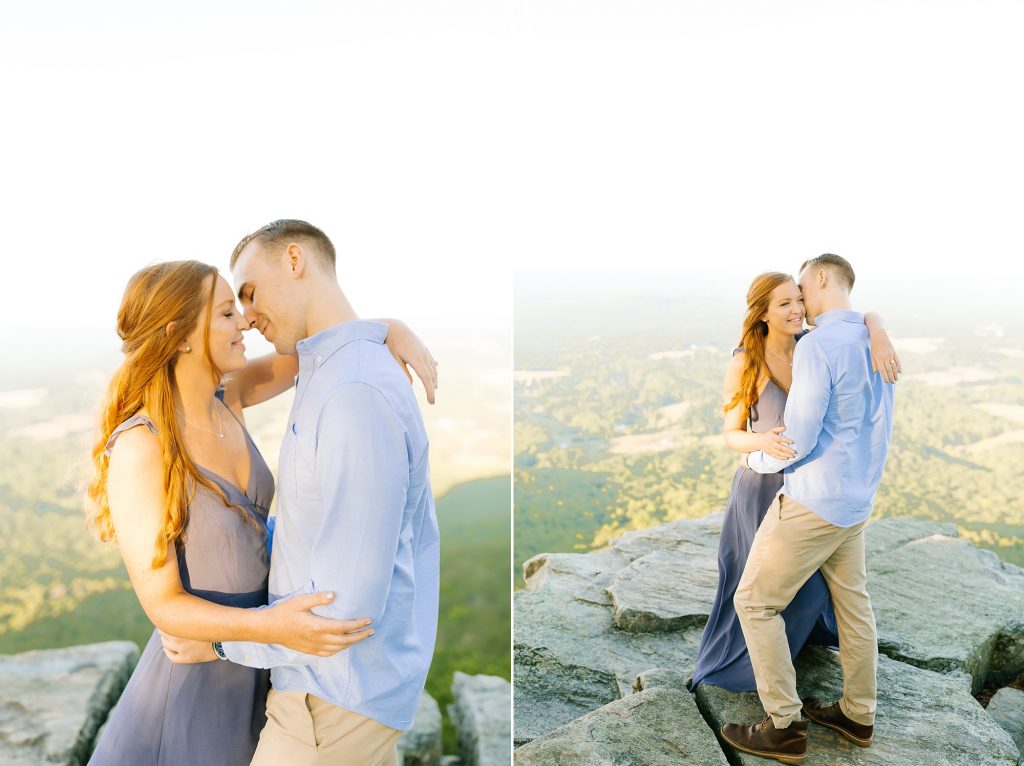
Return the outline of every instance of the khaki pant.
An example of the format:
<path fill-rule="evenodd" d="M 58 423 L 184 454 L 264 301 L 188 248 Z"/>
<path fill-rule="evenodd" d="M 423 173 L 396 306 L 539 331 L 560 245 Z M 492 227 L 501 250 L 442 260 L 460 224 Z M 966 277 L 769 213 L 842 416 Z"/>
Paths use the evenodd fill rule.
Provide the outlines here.
<path fill-rule="evenodd" d="M 251 766 L 397 766 L 396 743 L 401 733 L 374 720 L 337 706 L 313 695 L 302 692 L 281 692 L 271 689 L 267 701 L 267 723 L 262 732 Z"/>
<path fill-rule="evenodd" d="M 800 719 L 801 704 L 796 687 L 796 678 L 781 612 L 815 571 L 820 569 L 829 587 L 838 625 L 841 666 L 845 683 L 839 706 L 845 715 L 857 723 L 872 726 L 876 707 L 877 639 L 874 616 L 866 587 L 864 531 L 865 522 L 846 528 L 831 525 L 806 507 L 781 494 L 774 501 L 755 536 L 734 601 L 752 663 L 760 701 L 778 729 Z"/>

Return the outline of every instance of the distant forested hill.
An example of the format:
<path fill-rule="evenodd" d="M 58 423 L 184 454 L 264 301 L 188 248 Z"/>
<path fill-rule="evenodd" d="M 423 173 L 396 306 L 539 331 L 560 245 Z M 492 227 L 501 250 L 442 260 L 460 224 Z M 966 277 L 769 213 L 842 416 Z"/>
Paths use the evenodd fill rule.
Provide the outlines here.
<path fill-rule="evenodd" d="M 436 502 L 441 538 L 441 571 L 439 623 L 437 647 L 426 685 L 427 691 L 438 700 L 442 710 L 453 701 L 450 690 L 454 672 L 495 675 L 511 680 L 511 585 L 507 567 L 511 554 L 510 524 L 511 476 L 507 475 L 471 481 L 455 486 Z M 445 752 L 456 752 L 455 731 L 446 715 L 444 721 Z"/>
<path fill-rule="evenodd" d="M 680 518 L 693 518 L 724 508 L 738 459 L 721 438 L 721 387 L 740 319 L 717 300 L 620 297 L 589 308 L 573 305 L 570 313 L 555 305 L 541 316 L 536 305 L 517 293 L 515 368 L 515 582 L 523 580 L 517 567 L 529 557 L 543 551 L 583 551 L 598 547 L 626 531 Z M 959 324 L 949 315 L 941 327 L 930 319 L 890 321 L 906 374 L 897 385 L 895 435 L 877 500 L 876 517 L 909 516 L 955 522 L 962 536 L 1012 562 L 1024 566 L 1024 339 L 1012 326 L 976 320 Z"/>

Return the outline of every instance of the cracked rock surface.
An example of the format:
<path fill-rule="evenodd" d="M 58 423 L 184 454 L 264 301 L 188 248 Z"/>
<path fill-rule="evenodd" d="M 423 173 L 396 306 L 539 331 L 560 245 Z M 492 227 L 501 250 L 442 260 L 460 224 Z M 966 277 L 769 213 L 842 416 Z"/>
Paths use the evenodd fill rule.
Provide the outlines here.
<path fill-rule="evenodd" d="M 632 720 L 636 730 L 679 732 L 650 709 L 660 704 L 681 713 L 686 680 L 691 676 L 699 639 L 712 604 L 717 583 L 717 550 L 722 514 L 680 521 L 624 534 L 604 550 L 583 554 L 540 554 L 523 565 L 527 590 L 515 594 L 515 741 L 523 758 L 539 758 L 539 752 L 562 753 L 566 763 L 646 763 L 617 748 L 619 721 Z M 888 519 L 871 522 L 866 530 L 868 583 L 878 626 L 880 650 L 878 744 L 863 751 L 814 724 L 814 739 L 836 756 L 808 756 L 806 763 L 918 763 L 907 755 L 918 753 L 922 764 L 1016 764 L 1019 757 L 1013 740 L 971 696 L 987 682 L 1006 683 L 1024 671 L 1024 571 L 958 538 L 952 525 L 912 519 Z M 721 716 L 743 715 L 728 720 L 757 721 L 764 716 L 755 694 L 738 695 L 705 686 L 697 693 L 708 732 Z M 833 698 L 839 697 L 839 667 L 832 652 L 810 646 L 799 658 L 800 687 Z M 949 734 L 946 753 L 926 745 L 930 726 Z M 585 733 L 592 743 L 602 737 L 609 760 L 600 760 L 601 748 L 570 744 Z M 730 752 L 730 763 L 748 762 Z M 904 722 L 908 727 L 902 740 L 897 732 Z"/>

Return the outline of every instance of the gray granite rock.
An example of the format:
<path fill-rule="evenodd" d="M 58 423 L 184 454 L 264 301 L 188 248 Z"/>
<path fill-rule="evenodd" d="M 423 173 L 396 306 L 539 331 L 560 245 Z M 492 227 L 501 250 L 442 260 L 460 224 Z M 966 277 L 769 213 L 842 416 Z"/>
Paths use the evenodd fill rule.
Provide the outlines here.
<path fill-rule="evenodd" d="M 1011 735 L 1022 756 L 1024 756 L 1024 691 L 1013 688 L 1007 687 L 998 691 L 990 700 L 987 710 L 988 714 L 1005 730 Z"/>
<path fill-rule="evenodd" d="M 1012 739 L 984 710 L 970 694 L 970 678 L 962 674 L 942 674 L 918 668 L 881 656 L 878 669 L 878 701 L 872 745 L 868 748 L 857 747 L 829 729 L 812 723 L 809 731 L 808 754 L 803 766 L 1001 766 L 1017 766 L 1019 756 Z M 809 647 L 797 659 L 798 690 L 802 697 L 814 696 L 831 701 L 841 697 L 842 679 L 837 653 L 817 647 Z M 736 693 L 702 684 L 696 692 L 697 703 L 705 717 L 716 729 L 728 722 L 756 722 L 765 716 L 756 693 Z M 736 766 L 764 766 L 765 760 L 732 750 L 727 744 L 730 762 Z"/>
<path fill-rule="evenodd" d="M 437 701 L 424 690 L 420 696 L 414 718 L 412 729 L 402 734 L 398 741 L 399 766 L 439 766 L 442 753 L 442 717 Z"/>
<path fill-rule="evenodd" d="M 929 670 L 969 672 L 975 693 L 987 682 L 1006 683 L 1024 671 L 1024 570 L 1000 561 L 996 555 L 957 538 L 954 525 L 914 519 L 887 519 L 870 522 L 866 530 L 867 566 L 882 653 Z M 604 605 L 610 595 L 616 626 L 633 632 L 668 631 L 704 626 L 717 588 L 717 548 L 722 515 L 717 514 L 694 520 L 683 520 L 627 533 L 611 543 L 609 549 L 587 554 L 543 554 L 526 563 L 527 584 L 533 590 L 558 593 L 575 600 Z"/>
<path fill-rule="evenodd" d="M 528 589 L 559 591 L 579 600 L 604 605 L 611 605 L 611 598 L 606 589 L 611 583 L 616 573 L 629 564 L 631 558 L 612 550 L 603 550 L 586 554 L 548 553 L 536 555 L 523 564 L 524 579 Z"/>
<path fill-rule="evenodd" d="M 504 766 L 511 763 L 511 686 L 507 680 L 499 677 L 483 675 L 467 675 L 456 671 L 452 684 L 453 704 L 447 708 L 457 733 L 460 757 L 464 766 Z"/>
<path fill-rule="evenodd" d="M 607 590 L 612 599 L 616 624 L 622 629 L 636 632 L 671 631 L 694 627 L 701 629 L 706 622 L 716 593 L 718 579 L 717 556 L 722 513 L 693 520 L 682 520 L 647 529 L 630 531 L 611 543 L 610 550 L 631 559 L 631 563 L 616 573 Z"/>
<path fill-rule="evenodd" d="M 690 693 L 667 686 L 654 686 L 610 703 L 519 748 L 514 755 L 517 766 L 604 766 L 611 764 L 618 766 L 680 766 L 727 766 L 727 761 L 713 734 L 704 721 Z"/>
<path fill-rule="evenodd" d="M 616 574 L 607 590 L 612 598 L 615 622 L 621 629 L 636 632 L 675 631 L 691 627 L 702 628 L 707 621 L 717 588 L 718 580 L 717 560 L 713 550 L 710 555 L 698 555 L 682 550 L 668 550 L 660 549 L 639 557 Z"/>
<path fill-rule="evenodd" d="M 866 529 L 866 557 L 868 561 L 875 557 L 895 550 L 910 542 L 936 536 L 957 537 L 958 535 L 955 525 L 951 523 L 943 523 L 920 519 L 900 518 L 871 520 Z"/>
<path fill-rule="evenodd" d="M 526 743 L 603 705 L 619 696 L 616 680 L 612 674 L 583 666 L 562 663 L 545 651 L 517 647 L 514 657 L 514 719 L 515 723 L 514 744 L 518 746 Z"/>
<path fill-rule="evenodd" d="M 707 556 L 709 553 L 716 554 L 724 513 L 717 513 L 694 519 L 680 520 L 644 529 L 629 531 L 610 543 L 611 550 L 624 555 L 633 560 L 658 549 L 687 553 L 695 557 Z"/>
<path fill-rule="evenodd" d="M 701 629 L 672 633 L 630 633 L 616 627 L 611 607 L 576 599 L 556 589 L 546 588 L 536 592 L 520 591 L 515 594 L 514 655 L 516 744 L 522 744 L 613 700 L 632 692 L 633 681 L 638 673 L 653 667 L 693 667 Z"/>
<path fill-rule="evenodd" d="M 523 566 L 527 589 L 515 595 L 515 745 L 538 739 L 626 696 L 662 686 L 678 691 L 691 675 L 699 638 L 717 587 L 717 550 L 722 514 L 681 521 L 626 533 L 604 550 L 585 554 L 540 554 Z M 907 519 L 872 521 L 866 529 L 868 589 L 873 601 L 882 652 L 903 663 L 882 662 L 896 703 L 902 693 L 899 674 L 930 679 L 932 694 L 952 695 L 943 684 L 954 684 L 956 705 L 944 698 L 938 708 L 949 721 L 967 721 L 973 732 L 988 731 L 974 716 L 981 709 L 968 694 L 987 681 L 1007 682 L 1024 670 L 1024 571 L 957 538 L 953 525 Z M 996 760 L 976 760 L 977 743 L 972 733 L 968 738 L 971 765 L 1008 762 L 1003 742 L 989 754 Z M 906 700 L 923 731 L 928 694 Z M 851 751 L 845 755 L 854 759 L 865 756 Z M 883 763 L 877 759 L 851 763 Z"/>
<path fill-rule="evenodd" d="M 661 687 L 667 687 L 679 690 L 689 691 L 689 682 L 692 677 L 692 673 L 676 668 L 655 668 L 640 673 L 633 682 L 632 689 L 634 693 L 650 688 Z"/>
<path fill-rule="evenodd" d="M 1001 562 L 993 552 L 973 547 L 969 542 L 944 535 L 934 535 L 909 540 L 878 555 L 868 555 L 869 587 L 877 624 L 880 650 L 887 655 L 916 666 L 941 672 L 960 671 L 971 674 L 975 693 L 988 681 L 1005 682 L 1024 672 L 1024 575 L 1019 568 Z M 892 521 L 880 521 L 868 526 L 868 536 L 886 532 Z"/>
<path fill-rule="evenodd" d="M 716 552 L 720 518 L 711 517 L 697 521 L 674 522 L 653 529 L 626 533 L 607 549 L 584 554 L 541 554 L 524 563 L 524 578 L 529 592 L 517 592 L 515 599 L 515 741 L 518 746 L 630 692 L 637 673 L 652 667 L 693 666 L 702 626 L 706 621 L 714 591 L 714 583 L 708 588 L 709 577 L 717 581 Z M 657 575 L 659 563 L 673 567 L 673 576 L 650 580 L 648 574 Z M 698 600 L 687 595 L 700 590 Z"/>
<path fill-rule="evenodd" d="M 0 655 L 0 762 L 8 766 L 30 766 L 57 764 L 77 766 L 88 759 L 98 730 L 121 693 L 139 657 L 137 645 L 129 642 L 107 642 L 61 649 L 34 651 L 13 655 Z"/>

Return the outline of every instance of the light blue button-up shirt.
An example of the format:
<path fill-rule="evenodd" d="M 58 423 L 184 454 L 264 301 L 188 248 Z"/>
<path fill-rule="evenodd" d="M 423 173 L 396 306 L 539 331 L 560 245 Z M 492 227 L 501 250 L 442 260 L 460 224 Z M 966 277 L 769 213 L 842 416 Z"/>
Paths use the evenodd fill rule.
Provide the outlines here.
<path fill-rule="evenodd" d="M 299 367 L 295 398 L 280 453 L 278 503 L 269 586 L 271 605 L 280 599 L 320 591 L 335 591 L 332 604 L 314 609 L 317 614 L 338 619 L 371 618 L 376 634 L 326 659 L 301 653 L 276 645 L 226 641 L 222 646 L 229 660 L 252 667 L 271 668 L 272 685 L 279 691 L 304 691 L 399 730 L 409 730 L 432 657 L 436 637 L 439 588 L 439 534 L 429 477 L 428 441 L 416 399 L 407 377 L 384 344 L 387 324 L 358 320 L 338 324 L 298 343 Z"/>
<path fill-rule="evenodd" d="M 793 363 L 793 379 L 784 414 L 785 436 L 793 440 L 794 457 L 786 461 L 772 458 L 759 451 L 749 455 L 748 466 L 761 474 L 785 470 L 782 492 L 837 527 L 849 527 L 866 520 L 870 516 L 891 440 L 894 408 L 894 385 L 885 383 L 879 374 L 872 371 L 868 333 L 861 313 L 840 309 L 817 316 L 815 330 L 805 335 L 796 345 Z"/>

